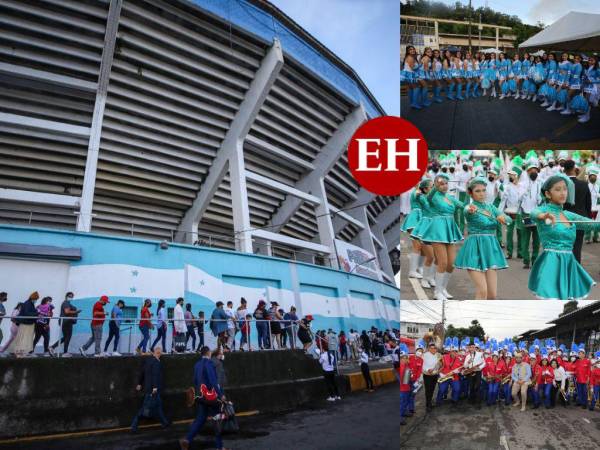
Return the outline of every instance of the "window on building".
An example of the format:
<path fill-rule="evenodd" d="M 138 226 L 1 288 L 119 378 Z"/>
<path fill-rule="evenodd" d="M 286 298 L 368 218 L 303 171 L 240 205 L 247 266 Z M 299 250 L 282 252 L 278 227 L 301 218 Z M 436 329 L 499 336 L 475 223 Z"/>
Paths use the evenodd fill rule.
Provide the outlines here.
<path fill-rule="evenodd" d="M 128 324 L 135 324 L 138 317 L 138 308 L 133 306 L 126 306 L 122 309 L 123 315 L 123 323 Z"/>

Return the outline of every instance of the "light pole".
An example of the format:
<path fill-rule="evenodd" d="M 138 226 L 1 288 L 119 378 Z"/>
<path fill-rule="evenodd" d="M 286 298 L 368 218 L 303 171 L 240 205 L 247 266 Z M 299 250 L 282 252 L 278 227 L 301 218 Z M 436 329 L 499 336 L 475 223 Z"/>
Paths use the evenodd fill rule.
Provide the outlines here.
<path fill-rule="evenodd" d="M 468 31 L 469 51 L 471 54 L 472 50 L 471 31 L 471 23 L 472 19 L 471 8 L 472 10 L 471 4 L 471 0 L 469 0 L 469 6 L 468 27 Z"/>

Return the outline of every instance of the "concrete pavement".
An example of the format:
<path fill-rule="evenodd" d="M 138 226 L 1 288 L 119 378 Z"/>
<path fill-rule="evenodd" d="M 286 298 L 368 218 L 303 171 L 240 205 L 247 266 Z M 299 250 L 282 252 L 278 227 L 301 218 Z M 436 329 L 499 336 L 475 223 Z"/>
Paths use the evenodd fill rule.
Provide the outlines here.
<path fill-rule="evenodd" d="M 522 260 L 513 255 L 512 259 L 508 260 L 509 268 L 498 271 L 498 300 L 514 300 L 535 299 L 528 289 L 528 279 L 530 270 L 524 269 Z M 401 264 L 403 268 L 401 278 L 401 299 L 433 299 L 433 289 L 422 289 L 418 280 L 408 278 L 408 256 L 411 250 L 410 242 L 404 232 L 401 238 Z M 467 271 L 455 269 L 449 281 L 448 290 L 456 299 L 463 300 L 473 299 L 475 290 Z M 582 254 L 582 265 L 595 281 L 600 281 L 600 243 L 584 244 Z M 593 299 L 600 299 L 600 286 L 596 285 L 592 290 L 588 298 Z"/>
<path fill-rule="evenodd" d="M 434 408 L 431 413 L 425 414 L 423 389 L 417 394 L 416 415 L 407 419 L 408 425 L 401 427 L 401 449 L 406 450 L 547 450 L 561 449 L 578 450 L 593 450 L 599 448 L 600 438 L 600 408 L 596 407 L 594 412 L 571 406 L 565 408 L 560 404 L 553 409 L 541 408 L 534 410 L 529 407 L 522 413 L 519 408 L 511 406 L 496 406 L 488 407 L 484 404 L 480 410 L 463 402 L 454 410 L 447 404 Z"/>
<path fill-rule="evenodd" d="M 401 116 L 410 121 L 420 130 L 427 141 L 429 148 L 439 150 L 462 149 L 503 149 L 507 147 L 522 149 L 540 148 L 549 149 L 600 149 L 600 108 L 593 108 L 590 121 L 584 124 L 578 123 L 576 115 L 564 116 L 556 112 L 549 112 L 540 107 L 540 103 L 522 100 L 508 99 L 501 100 L 482 97 L 465 101 L 448 101 L 418 110 L 410 108 L 407 96 L 402 96 L 401 101 Z"/>

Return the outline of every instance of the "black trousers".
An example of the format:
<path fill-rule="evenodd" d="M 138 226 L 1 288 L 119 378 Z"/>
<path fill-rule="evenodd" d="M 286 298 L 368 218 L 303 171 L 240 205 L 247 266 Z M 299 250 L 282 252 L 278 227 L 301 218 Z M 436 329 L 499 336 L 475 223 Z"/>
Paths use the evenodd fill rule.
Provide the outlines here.
<path fill-rule="evenodd" d="M 72 321 L 64 321 L 61 326 L 62 331 L 62 335 L 61 339 L 55 342 L 51 347 L 55 349 L 61 344 L 59 343 L 64 343 L 64 353 L 68 353 L 68 349 L 72 335 L 73 325 Z"/>
<path fill-rule="evenodd" d="M 43 339 L 44 352 L 48 353 L 49 339 L 49 326 L 36 322 L 34 329 L 34 339 L 33 343 L 32 352 L 34 351 L 37 344 L 40 338 L 44 338 Z"/>
<path fill-rule="evenodd" d="M 323 372 L 328 391 L 330 396 L 333 397 L 339 396 L 339 394 L 335 379 L 335 372 L 333 371 L 325 371 Z"/>
<path fill-rule="evenodd" d="M 113 350 L 115 353 L 117 350 L 120 337 L 120 329 L 116 322 L 111 320 L 109 323 L 109 335 L 104 347 L 104 352 L 106 352 L 111 342 L 114 337 Z"/>
<path fill-rule="evenodd" d="M 425 391 L 426 404 L 427 408 L 432 406 L 432 400 L 433 396 L 437 383 L 438 375 L 429 375 L 423 374 L 424 387 Z"/>
<path fill-rule="evenodd" d="M 469 397 L 470 403 L 475 404 L 481 404 L 480 388 L 481 384 L 481 375 L 482 377 L 481 370 L 477 372 L 473 372 L 475 373 L 467 378 L 469 378 Z"/>
<path fill-rule="evenodd" d="M 368 389 L 373 389 L 373 382 L 370 373 L 370 369 L 368 365 L 368 364 L 363 362 L 360 367 L 362 373 L 365 380 L 367 390 Z"/>
<path fill-rule="evenodd" d="M 573 248 L 573 253 L 576 259 L 580 264 L 581 262 L 581 255 L 585 232 L 584 230 L 577 230 L 576 233 L 576 237 Z"/>

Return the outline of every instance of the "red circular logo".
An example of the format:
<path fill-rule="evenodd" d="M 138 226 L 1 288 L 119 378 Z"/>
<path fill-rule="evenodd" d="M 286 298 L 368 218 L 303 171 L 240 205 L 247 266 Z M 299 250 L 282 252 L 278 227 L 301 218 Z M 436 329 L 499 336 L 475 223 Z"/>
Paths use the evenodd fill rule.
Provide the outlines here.
<path fill-rule="evenodd" d="M 383 116 L 368 121 L 356 130 L 348 145 L 348 165 L 356 181 L 367 190 L 378 195 L 393 196 L 398 195 L 409 190 L 418 184 L 426 170 L 428 159 L 428 149 L 427 144 L 421 133 L 412 123 L 399 117 L 391 116 Z"/>

